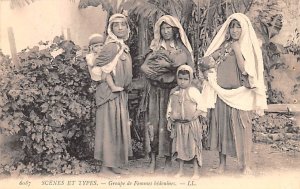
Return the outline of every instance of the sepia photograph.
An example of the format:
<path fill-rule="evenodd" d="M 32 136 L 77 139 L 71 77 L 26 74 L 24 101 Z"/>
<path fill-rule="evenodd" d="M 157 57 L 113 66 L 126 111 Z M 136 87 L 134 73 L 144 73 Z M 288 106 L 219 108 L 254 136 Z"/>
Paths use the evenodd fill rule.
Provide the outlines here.
<path fill-rule="evenodd" d="M 163 189 L 167 188 L 240 189 L 300 189 L 300 1 L 296 0 L 0 0 L 0 189 L 95 189 L 140 188 Z"/>

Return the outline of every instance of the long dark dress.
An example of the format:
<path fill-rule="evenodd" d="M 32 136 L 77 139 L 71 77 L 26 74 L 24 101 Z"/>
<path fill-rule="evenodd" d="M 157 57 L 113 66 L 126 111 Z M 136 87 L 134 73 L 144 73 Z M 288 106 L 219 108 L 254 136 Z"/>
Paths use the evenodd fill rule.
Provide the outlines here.
<path fill-rule="evenodd" d="M 127 106 L 128 96 L 126 89 L 132 81 L 132 61 L 129 53 L 124 52 L 120 57 L 116 66 L 115 74 L 112 73 L 115 84 L 118 86 L 124 87 L 125 90 L 117 93 L 112 93 L 110 88 L 105 81 L 101 81 L 97 87 L 96 94 L 96 103 L 97 107 L 96 116 L 95 149 L 94 154 L 94 158 L 101 161 L 103 166 L 112 167 L 119 167 L 128 162 L 128 156 L 132 156 L 131 140 L 130 131 L 128 105 Z M 96 65 L 101 66 L 110 62 L 117 54 L 117 43 L 108 43 L 103 49 L 96 61 Z"/>
<path fill-rule="evenodd" d="M 239 162 L 248 162 L 250 155 L 252 140 L 252 127 L 250 115 L 250 111 L 244 111 L 233 108 L 229 106 L 223 101 L 218 97 L 217 98 L 215 108 L 210 110 L 210 114 L 209 120 L 210 124 L 209 137 L 209 145 L 211 150 L 217 150 L 223 154 L 232 156 L 238 158 Z M 220 63 L 217 69 L 217 81 L 220 86 L 225 89 L 234 89 L 240 87 L 242 84 L 241 73 L 237 65 L 237 61 L 233 50 L 225 59 L 224 61 Z"/>
<path fill-rule="evenodd" d="M 150 152 L 154 153 L 160 157 L 167 156 L 171 156 L 172 146 L 172 142 L 170 137 L 170 133 L 167 129 L 167 121 L 166 117 L 167 109 L 168 102 L 171 89 L 176 86 L 175 76 L 176 74 L 176 70 L 180 65 L 175 62 L 171 72 L 168 73 L 168 74 L 172 73 L 174 76 L 174 82 L 165 83 L 150 79 L 148 79 L 146 84 L 143 98 L 141 104 L 141 111 L 145 113 L 145 121 L 148 126 L 145 129 L 145 151 L 148 155 Z M 178 42 L 177 48 L 180 48 L 186 54 L 187 58 L 187 63 L 192 63 L 191 58 L 192 59 L 190 54 L 183 44 Z M 149 136 L 149 125 L 152 125 L 154 137 L 153 142 Z"/>

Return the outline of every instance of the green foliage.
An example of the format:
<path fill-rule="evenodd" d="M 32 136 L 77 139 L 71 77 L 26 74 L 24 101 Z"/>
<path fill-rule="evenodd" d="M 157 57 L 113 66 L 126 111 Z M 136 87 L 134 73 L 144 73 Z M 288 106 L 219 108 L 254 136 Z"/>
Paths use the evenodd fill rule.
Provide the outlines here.
<path fill-rule="evenodd" d="M 291 39 L 288 40 L 286 45 L 284 47 L 285 49 L 288 53 L 292 54 L 297 57 L 297 63 L 299 63 L 300 61 L 300 34 L 297 28 L 296 28 L 294 32 L 291 36 Z M 296 80 L 293 87 L 292 94 L 299 94 L 300 90 L 300 77 L 299 73 L 297 74 Z M 291 69 L 296 70 L 296 68 L 295 66 Z M 297 99 L 296 102 L 294 103 L 297 103 Z"/>
<path fill-rule="evenodd" d="M 257 142 L 261 142 L 271 144 L 274 148 L 285 151 L 300 151 L 300 142 L 299 144 L 300 136 L 300 130 L 296 123 L 294 115 L 287 113 L 288 114 L 282 113 L 269 113 L 260 117 L 256 117 L 252 120 L 253 125 L 254 141 Z"/>
<path fill-rule="evenodd" d="M 264 63 L 264 70 L 265 80 L 267 85 L 268 91 L 267 90 L 268 96 L 268 104 L 285 103 L 283 93 L 273 88 L 272 83 L 274 77 L 272 74 L 272 70 L 281 68 L 285 70 L 286 66 L 281 58 L 281 54 L 286 52 L 285 51 L 282 44 L 275 43 L 270 40 L 279 33 L 282 27 L 282 20 L 283 18 L 280 9 L 278 8 L 278 4 L 276 0 L 267 0 L 267 2 L 255 1 L 255 4 L 262 8 L 257 10 L 258 14 L 259 15 L 255 18 L 255 22 L 254 26 L 257 32 L 263 37 L 262 50 L 263 57 Z"/>
<path fill-rule="evenodd" d="M 161 1 L 155 0 L 129 0 L 131 1 L 127 1 L 122 4 L 123 9 L 128 11 L 130 14 L 134 14 L 138 15 L 139 18 L 149 18 L 147 19 L 155 18 L 157 19 L 162 16 L 166 14 L 172 15 L 177 17 L 178 18 L 179 18 L 182 23 L 188 22 L 192 12 L 193 6 L 195 6 L 195 3 L 191 0 L 186 1 L 184 0 L 159 0 Z"/>
<path fill-rule="evenodd" d="M 22 7 L 28 5 L 33 2 L 35 2 L 35 0 L 10 0 L 10 6 L 11 8 Z"/>
<path fill-rule="evenodd" d="M 296 56 L 297 56 L 297 62 L 300 62 L 300 34 L 297 28 L 296 28 L 293 34 L 291 35 L 291 39 L 288 40 L 286 45 L 284 47 L 287 52 L 291 53 Z"/>
<path fill-rule="evenodd" d="M 97 7 L 97 6 L 101 5 L 103 10 L 107 11 L 108 12 L 112 12 L 110 11 L 116 10 L 116 2 L 118 1 L 110 0 L 80 0 L 79 5 L 78 3 L 78 7 L 79 9 L 86 8 L 89 6 Z"/>
<path fill-rule="evenodd" d="M 28 173 L 50 173 L 54 174 L 61 173 L 79 173 L 80 171 L 75 159 L 87 158 L 92 156 L 94 122 L 92 118 L 94 105 L 93 88 L 84 58 L 78 54 L 80 48 L 71 41 L 62 40 L 62 38 L 56 37 L 51 45 L 44 44 L 50 46 L 40 51 L 39 47 L 27 48 L 18 54 L 21 64 L 21 68 L 16 68 L 3 66 L 1 71 L 7 75 L 1 80 L 0 87 L 0 128 L 2 133 L 8 135 L 18 135 L 26 155 L 24 159 L 21 163 L 25 166 L 21 171 Z M 60 49 L 62 53 L 53 58 L 52 54 Z"/>

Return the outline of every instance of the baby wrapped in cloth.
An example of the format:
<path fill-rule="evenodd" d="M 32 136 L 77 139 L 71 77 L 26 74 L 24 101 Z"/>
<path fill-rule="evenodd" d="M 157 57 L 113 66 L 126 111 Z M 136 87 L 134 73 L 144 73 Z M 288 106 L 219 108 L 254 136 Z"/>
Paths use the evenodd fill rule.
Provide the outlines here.
<path fill-rule="evenodd" d="M 170 83 L 174 81 L 175 79 L 175 75 L 177 67 L 187 62 L 187 56 L 185 52 L 181 49 L 179 49 L 172 51 L 171 52 L 163 49 L 161 49 L 157 51 L 154 51 L 148 55 L 144 63 L 144 65 L 151 69 L 151 70 L 155 72 L 155 74 L 151 75 L 146 75 L 147 78 L 164 83 Z M 164 61 L 168 62 L 172 66 L 168 67 L 165 67 L 161 66 L 160 61 Z"/>

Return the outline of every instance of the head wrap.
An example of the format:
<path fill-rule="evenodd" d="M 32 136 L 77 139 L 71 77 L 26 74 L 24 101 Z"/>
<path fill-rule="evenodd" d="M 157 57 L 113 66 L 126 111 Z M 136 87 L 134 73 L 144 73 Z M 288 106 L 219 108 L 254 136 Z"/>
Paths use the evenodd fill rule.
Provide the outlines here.
<path fill-rule="evenodd" d="M 103 35 L 96 33 L 94 34 L 92 34 L 89 38 L 89 46 L 100 43 L 104 43 L 105 41 L 105 39 Z"/>
<path fill-rule="evenodd" d="M 250 85 L 253 89 L 249 92 L 250 89 L 243 90 L 241 89 L 234 91 L 242 95 L 243 91 L 244 93 L 245 100 L 247 97 L 246 93 L 253 96 L 253 102 L 252 106 L 250 95 L 248 100 L 249 104 L 248 106 L 246 101 L 243 106 L 238 103 L 230 102 L 235 98 L 231 98 L 235 95 L 231 94 L 230 96 L 231 100 L 226 101 L 225 96 L 222 100 L 231 105 L 232 107 L 244 110 L 260 110 L 267 109 L 266 96 L 266 88 L 264 83 L 263 68 L 263 63 L 262 52 L 256 35 L 252 25 L 248 17 L 241 13 L 234 13 L 227 19 L 220 29 L 210 45 L 207 50 L 204 56 L 208 56 L 218 49 L 225 40 L 227 31 L 229 30 L 229 25 L 232 20 L 236 20 L 240 23 L 242 31 L 240 37 L 238 41 L 240 45 L 242 54 L 245 59 L 244 64 L 245 70 L 249 76 L 249 81 Z M 216 73 L 208 73 L 208 79 L 211 86 L 215 86 L 214 89 L 215 90 L 220 87 L 216 83 Z M 221 89 L 217 93 L 222 99 Z M 216 95 L 208 94 L 208 99 L 213 97 Z M 210 91 L 207 86 L 207 91 Z M 228 93 L 224 96 L 229 95 Z"/>
<path fill-rule="evenodd" d="M 164 22 L 170 25 L 170 26 L 178 28 L 181 40 L 184 45 L 190 53 L 193 61 L 193 53 L 192 48 L 187 37 L 185 32 L 182 26 L 177 18 L 169 15 L 165 15 L 161 17 L 160 17 L 156 23 L 155 22 L 154 31 L 154 38 L 151 43 L 150 46 L 150 50 L 151 48 L 154 52 L 155 51 L 159 50 L 161 41 L 162 40 L 161 37 L 160 28 L 162 23 Z"/>
<path fill-rule="evenodd" d="M 129 24 L 128 24 L 126 16 L 122 14 L 115 14 L 110 17 L 107 31 L 107 35 L 108 35 L 106 39 L 105 44 L 113 42 L 116 42 L 120 44 L 123 48 L 129 50 L 128 46 L 124 43 L 129 37 L 130 31 Z M 127 25 L 128 33 L 125 39 L 121 39 L 116 36 L 113 32 L 112 29 L 112 25 L 113 23 L 121 20 L 123 18 Z"/>
<path fill-rule="evenodd" d="M 128 46 L 124 43 L 124 40 L 127 40 L 130 32 L 126 17 L 122 14 L 115 14 L 110 17 L 107 32 L 107 37 L 105 43 L 105 45 L 109 43 L 117 43 L 118 47 L 118 51 L 113 60 L 104 66 L 101 67 L 97 66 L 93 68 L 93 72 L 96 74 L 100 74 L 101 71 L 108 73 L 113 72 L 115 75 L 116 71 L 115 69 L 121 54 L 122 56 L 123 52 L 128 52 L 129 50 Z M 119 22 L 121 21 L 125 21 L 127 25 L 128 33 L 125 39 L 119 38 L 113 33 L 112 28 L 112 24 L 115 22 Z"/>
<path fill-rule="evenodd" d="M 185 70 L 189 72 L 190 80 L 190 84 L 192 82 L 193 76 L 193 70 L 191 66 L 187 65 L 182 65 L 178 67 L 176 75 L 178 76 L 179 71 L 181 70 Z"/>

